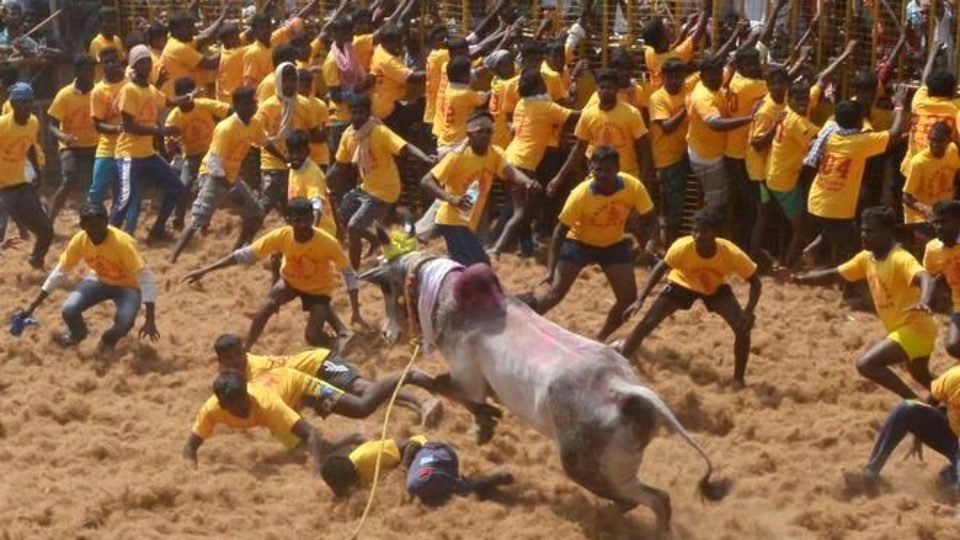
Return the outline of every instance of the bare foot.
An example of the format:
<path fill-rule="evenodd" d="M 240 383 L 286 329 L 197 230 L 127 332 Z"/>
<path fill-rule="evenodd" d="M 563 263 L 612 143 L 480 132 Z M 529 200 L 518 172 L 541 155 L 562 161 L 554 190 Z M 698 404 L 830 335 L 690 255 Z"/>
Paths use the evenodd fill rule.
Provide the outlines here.
<path fill-rule="evenodd" d="M 351 344 L 355 334 L 351 332 L 345 332 L 337 335 L 337 352 L 341 354 L 345 353 L 345 352 Z"/>
<path fill-rule="evenodd" d="M 426 428 L 432 428 L 439 424 L 443 414 L 443 404 L 438 398 L 430 398 L 423 404 L 423 408 L 421 414 L 421 424 Z"/>
<path fill-rule="evenodd" d="M 816 263 L 816 249 L 805 248 L 802 253 L 802 258 L 801 256 L 802 263 L 805 269 L 810 269 L 814 267 Z"/>

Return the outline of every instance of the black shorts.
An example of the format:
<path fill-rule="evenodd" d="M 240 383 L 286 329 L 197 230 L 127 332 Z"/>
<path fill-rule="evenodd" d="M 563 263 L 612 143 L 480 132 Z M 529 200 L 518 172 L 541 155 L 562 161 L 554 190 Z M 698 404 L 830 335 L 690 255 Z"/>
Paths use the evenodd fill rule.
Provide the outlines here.
<path fill-rule="evenodd" d="M 570 262 L 578 266 L 583 267 L 592 264 L 598 264 L 601 268 L 621 264 L 633 264 L 633 259 L 629 243 L 625 240 L 609 246 L 603 247 L 590 246 L 579 241 L 570 239 L 565 239 L 560 249 L 559 259 Z"/>
<path fill-rule="evenodd" d="M 330 296 L 326 295 L 317 295 L 300 292 L 297 293 L 301 301 L 303 311 L 307 312 L 311 311 L 313 307 L 320 305 L 329 308 L 331 300 Z"/>
<path fill-rule="evenodd" d="M 345 361 L 342 357 L 335 353 L 331 353 L 323 362 L 317 373 L 317 377 L 322 380 L 345 391 L 349 389 L 357 379 L 361 378 L 354 368 Z"/>
<path fill-rule="evenodd" d="M 689 310 L 697 300 L 702 300 L 707 309 L 712 312 L 716 312 L 724 302 L 733 299 L 736 303 L 736 299 L 731 287 L 727 284 L 721 285 L 714 294 L 708 295 L 686 288 L 671 281 L 667 285 L 662 292 L 661 296 L 670 300 L 681 310 Z"/>

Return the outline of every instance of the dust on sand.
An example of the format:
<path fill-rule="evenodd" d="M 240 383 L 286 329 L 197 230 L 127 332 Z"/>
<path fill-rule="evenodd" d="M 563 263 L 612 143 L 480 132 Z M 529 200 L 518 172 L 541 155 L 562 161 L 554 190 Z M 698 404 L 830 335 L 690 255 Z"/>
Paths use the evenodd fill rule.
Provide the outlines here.
<path fill-rule="evenodd" d="M 233 242 L 235 219 L 220 219 L 207 237 L 199 238 L 175 268 L 166 262 L 169 247 L 143 249 L 159 281 L 158 324 L 163 337 L 155 348 L 128 336 L 110 359 L 96 358 L 93 338 L 75 350 L 61 351 L 50 341 L 50 333 L 62 329 L 58 310 L 66 295 L 60 291 L 38 311 L 44 326 L 29 329 L 23 339 L 0 336 L 0 530 L 3 538 L 344 538 L 356 524 L 366 501 L 364 492 L 336 502 L 321 481 L 310 474 L 305 453 L 287 452 L 264 431 L 231 433 L 223 429 L 201 449 L 199 470 L 188 468 L 179 456 L 195 413 L 209 394 L 215 368 L 211 341 L 223 331 L 243 333 L 270 283 L 266 268 L 234 268 L 207 277 L 198 289 L 178 283 L 188 269 L 222 256 Z M 942 459 L 928 449 L 925 462 L 892 460 L 883 476 L 890 484 L 872 499 L 845 493 L 842 472 L 862 466 L 879 425 L 898 398 L 858 377 L 852 361 L 883 332 L 873 316 L 842 309 L 837 292 L 777 285 L 765 279 L 745 390 L 737 391 L 726 384 L 732 373 L 732 336 L 720 320 L 699 306 L 668 321 L 649 338 L 637 369 L 707 449 L 723 475 L 736 481 L 731 494 L 722 502 L 704 505 L 694 490 L 704 464 L 686 444 L 665 431 L 648 448 L 639 477 L 672 494 L 674 537 L 704 539 L 857 538 L 959 538 L 960 522 L 937 511 L 937 503 L 949 502 L 934 485 Z M 458 447 L 465 473 L 507 468 L 518 481 L 497 500 L 460 498 L 437 510 L 406 502 L 399 470 L 385 477 L 363 538 L 652 538 L 654 517 L 645 508 L 623 515 L 565 478 L 554 445 L 507 413 L 491 444 L 478 448 L 473 442 L 471 418 L 449 402 L 443 423 L 429 433 Z M 599 270 L 588 269 L 550 319 L 588 337 L 598 330 L 613 299 Z M 26 266 L 24 250 L 2 254 L 0 281 L 3 317 L 27 302 L 45 277 Z M 348 356 L 368 378 L 400 370 L 408 358 L 407 346 L 386 347 L 375 335 L 356 339 Z M 256 350 L 274 354 L 303 350 L 304 314 L 291 303 L 269 325 Z M 542 277 L 543 267 L 508 255 L 495 268 L 510 292 L 523 292 Z M 374 438 L 378 433 L 383 410 L 364 422 L 307 417 L 328 436 L 360 430 Z M 362 291 L 364 316 L 376 325 L 383 319 L 380 293 L 367 285 Z M 413 413 L 397 408 L 390 434 L 407 435 L 417 431 Z M 67 231 L 75 231 L 76 213 L 64 212 L 49 264 L 64 246 Z M 88 312 L 93 337 L 106 327 L 112 306 Z M 935 373 L 945 369 L 949 361 L 939 344 L 932 363 Z M 434 374 L 444 369 L 441 359 L 422 359 L 419 366 Z M 344 295 L 339 295 L 336 307 L 347 314 Z"/>

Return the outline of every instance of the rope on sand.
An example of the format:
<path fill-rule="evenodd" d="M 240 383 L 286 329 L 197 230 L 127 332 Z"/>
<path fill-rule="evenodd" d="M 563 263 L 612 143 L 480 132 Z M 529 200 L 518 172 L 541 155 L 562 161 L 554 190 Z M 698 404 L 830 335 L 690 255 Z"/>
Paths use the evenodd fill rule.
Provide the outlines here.
<path fill-rule="evenodd" d="M 407 364 L 402 372 L 401 377 L 396 386 L 386 409 L 385 416 L 382 426 L 380 437 L 381 444 L 378 449 L 375 465 L 374 476 L 366 506 L 358 524 L 348 538 L 350 540 L 357 538 L 364 525 L 372 506 L 376 492 L 380 475 L 381 458 L 384 450 L 384 444 L 381 442 L 386 439 L 387 429 L 389 422 L 392 409 L 400 389 L 403 385 L 408 373 L 419 355 L 420 349 L 419 339 L 417 340 L 410 358 Z"/>

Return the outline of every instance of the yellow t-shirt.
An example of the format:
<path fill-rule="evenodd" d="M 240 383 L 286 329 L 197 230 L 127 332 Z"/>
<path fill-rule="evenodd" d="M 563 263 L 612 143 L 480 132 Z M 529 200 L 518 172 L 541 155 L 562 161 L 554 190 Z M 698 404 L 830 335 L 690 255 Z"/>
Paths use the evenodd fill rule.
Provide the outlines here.
<path fill-rule="evenodd" d="M 378 125 L 370 132 L 371 170 L 361 181 L 361 189 L 379 199 L 391 204 L 398 200 L 401 192 L 401 185 L 399 173 L 394 159 L 408 143 L 384 125 Z M 343 136 L 336 155 L 336 161 L 345 164 L 350 164 L 358 145 L 353 128 L 349 126 Z"/>
<path fill-rule="evenodd" d="M 598 103 L 583 110 L 575 129 L 575 137 L 588 143 L 586 153 L 587 157 L 591 156 L 596 146 L 612 146 L 618 151 L 621 171 L 632 176 L 639 176 L 640 166 L 636 150 L 636 140 L 645 136 L 649 132 L 639 111 L 634 107 L 619 100 L 611 110 L 605 112 Z"/>
<path fill-rule="evenodd" d="M 308 158 L 299 169 L 290 169 L 288 185 L 288 199 L 299 197 L 321 200 L 322 206 L 322 216 L 319 224 L 320 228 L 332 236 L 336 238 L 337 228 L 328 196 L 328 190 L 325 177 L 322 171 L 314 161 Z"/>
<path fill-rule="evenodd" d="M 372 485 L 376 468 L 377 457 L 380 453 L 380 476 L 400 465 L 402 458 L 401 451 L 393 438 L 376 441 L 369 441 L 359 446 L 350 453 L 348 457 L 354 466 L 362 486 L 367 487 Z M 422 445 L 427 444 L 427 438 L 421 434 L 409 439 Z M 381 455 L 381 446 L 383 449 Z"/>
<path fill-rule="evenodd" d="M 950 287 L 954 306 L 954 313 L 960 312 L 960 243 L 947 247 L 938 239 L 933 239 L 927 243 L 923 260 L 923 268 L 932 275 L 943 275 Z"/>
<path fill-rule="evenodd" d="M 506 116 L 512 118 L 515 113 L 516 108 L 520 101 L 519 88 L 519 75 L 504 81 L 502 108 Z"/>
<path fill-rule="evenodd" d="M 211 160 L 216 161 L 223 170 L 225 180 L 231 184 L 236 183 L 242 162 L 251 146 L 262 145 L 265 139 L 265 135 L 262 125 L 256 117 L 251 118 L 250 124 L 244 124 L 236 114 L 233 114 L 216 125 L 214 129 L 210 146 L 202 162 L 199 170 L 199 174 L 213 174 L 217 168 Z"/>
<path fill-rule="evenodd" d="M 955 435 L 960 436 L 960 366 L 956 366 L 949 369 L 931 383 L 931 393 L 933 397 L 942 403 L 946 403 L 949 424 Z"/>
<path fill-rule="evenodd" d="M 766 184 L 770 190 L 781 192 L 789 192 L 795 188 L 809 144 L 817 136 L 819 129 L 815 124 L 791 108 L 787 106 L 785 119 L 778 125 L 770 150 L 767 167 Z"/>
<path fill-rule="evenodd" d="M 297 411 L 305 395 L 313 395 L 332 405 L 343 392 L 339 389 L 316 378 L 289 368 L 281 367 L 258 375 L 248 382 L 247 389 L 251 404 L 250 413 L 247 418 L 238 418 L 221 407 L 216 396 L 212 396 L 207 400 L 198 413 L 192 429 L 193 433 L 204 440 L 210 438 L 217 424 L 222 424 L 235 429 L 249 429 L 255 427 L 265 427 L 287 447 L 295 447 L 301 442 L 292 432 L 292 428 L 301 417 Z"/>
<path fill-rule="evenodd" d="M 445 201 L 441 202 L 434 221 L 438 224 L 456 226 L 466 226 L 475 231 L 482 215 L 494 178 L 505 179 L 506 168 L 510 166 L 505 157 L 503 149 L 492 145 L 484 156 L 478 156 L 468 144 L 462 152 L 449 152 L 430 172 L 436 179 L 438 184 L 453 196 L 463 196 L 473 182 L 478 182 L 478 193 L 471 211 L 466 212 L 454 207 Z"/>
<path fill-rule="evenodd" d="M 747 173 L 749 178 L 754 181 L 762 181 L 767 179 L 767 164 L 771 146 L 762 151 L 757 151 L 749 141 L 769 132 L 776 124 L 785 108 L 785 103 L 776 103 L 768 94 L 763 103 L 749 126 L 745 157 Z M 728 137 L 728 156 L 729 154 L 729 135 Z"/>
<path fill-rule="evenodd" d="M 250 81 L 254 85 L 274 71 L 272 56 L 272 49 L 286 43 L 303 28 L 303 20 L 295 16 L 286 23 L 272 32 L 269 46 L 265 46 L 260 41 L 255 41 L 246 46 L 243 56 L 243 78 L 245 82 Z"/>
<path fill-rule="evenodd" d="M 61 130 L 76 137 L 76 141 L 69 148 L 88 148 L 97 146 L 99 136 L 93 123 L 93 118 L 91 114 L 91 93 L 81 93 L 76 87 L 74 82 L 59 90 L 47 111 L 47 115 L 59 122 Z M 64 143 L 58 142 L 59 148 L 68 148 Z"/>
<path fill-rule="evenodd" d="M 220 60 L 216 82 L 216 91 L 217 99 L 228 104 L 232 104 L 232 92 L 243 84 L 244 62 L 244 55 L 246 51 L 246 46 L 241 46 L 231 49 L 221 49 L 220 54 Z"/>
<path fill-rule="evenodd" d="M 393 112 L 396 101 L 404 97 L 407 90 L 407 81 L 414 71 L 405 65 L 399 57 L 391 54 L 381 46 L 376 46 L 370 66 L 370 73 L 377 78 L 372 91 L 371 101 L 372 105 L 371 112 L 373 116 L 383 119 L 387 117 Z"/>
<path fill-rule="evenodd" d="M 723 93 L 719 90 L 714 92 L 701 83 L 698 83 L 692 93 L 688 95 L 686 104 L 688 113 L 689 125 L 687 136 L 688 145 L 695 154 L 704 160 L 713 160 L 723 157 L 726 145 L 724 132 L 714 130 L 707 124 L 707 120 L 714 117 L 722 116 L 725 104 Z"/>
<path fill-rule="evenodd" d="M 374 34 L 363 34 L 361 35 L 355 35 L 353 39 L 353 45 L 354 51 L 361 66 L 363 66 L 367 73 L 371 72 L 372 59 L 374 55 Z"/>
<path fill-rule="evenodd" d="M 687 289 L 706 295 L 714 295 L 722 285 L 726 284 L 728 275 L 736 275 L 748 281 L 755 274 L 757 267 L 756 263 L 733 243 L 723 238 L 716 238 L 716 252 L 712 258 L 702 258 L 697 251 L 693 236 L 685 236 L 676 240 L 667 251 L 664 261 L 672 269 L 668 276 L 668 280 Z"/>
<path fill-rule="evenodd" d="M 111 40 L 107 40 L 103 35 L 98 33 L 91 41 L 88 50 L 88 54 L 96 60 L 95 73 L 94 80 L 97 81 L 101 80 L 103 75 L 102 67 L 100 64 L 100 51 L 106 48 L 113 47 L 118 51 L 121 61 L 126 58 L 126 54 L 122 39 L 116 35 Z"/>
<path fill-rule="evenodd" d="M 132 81 L 122 87 L 118 97 L 118 108 L 121 113 L 131 115 L 134 121 L 141 125 L 156 125 L 159 117 L 159 112 L 166 102 L 165 96 L 155 87 L 149 84 L 143 88 Z M 154 154 L 153 135 L 135 135 L 125 131 L 119 135 L 117 140 L 116 153 L 117 158 L 145 158 Z"/>
<path fill-rule="evenodd" d="M 274 95 L 262 102 L 255 116 L 260 122 L 267 135 L 271 137 L 279 132 L 282 110 L 282 105 L 278 97 Z M 291 133 L 295 130 L 310 131 L 318 127 L 318 120 L 313 114 L 314 108 L 305 96 L 297 95 L 294 107 L 293 125 Z M 286 162 L 280 159 L 265 149 L 261 153 L 261 170 L 287 170 Z M 282 140 L 276 140 L 273 145 L 280 153 L 285 155 L 286 149 L 286 143 Z"/>
<path fill-rule="evenodd" d="M 960 111 L 956 103 L 951 98 L 930 97 L 927 86 L 923 85 L 917 90 L 912 99 L 911 106 L 911 117 L 909 125 L 907 152 L 901 164 L 901 173 L 908 177 L 910 160 L 914 155 L 929 147 L 929 132 L 934 124 L 941 121 L 948 123 L 953 129 L 953 138 L 957 136 L 956 128 Z"/>
<path fill-rule="evenodd" d="M 512 134 L 507 122 L 507 113 L 505 109 L 505 104 L 507 85 L 507 81 L 495 76 L 491 82 L 491 93 L 488 108 L 490 113 L 494 119 L 494 131 L 492 140 L 492 144 L 505 148 L 508 146 L 512 138 Z"/>
<path fill-rule="evenodd" d="M 104 79 L 96 84 L 90 94 L 91 115 L 102 122 L 113 125 L 122 125 L 122 117 L 118 105 L 118 98 L 120 91 L 125 85 L 127 81 L 125 79 L 111 83 Z M 95 156 L 99 158 L 111 158 L 115 157 L 118 134 L 110 134 L 98 133 L 98 142 Z"/>
<path fill-rule="evenodd" d="M 318 97 L 307 97 L 311 110 L 311 114 L 316 121 L 318 128 L 323 128 L 328 124 L 330 117 L 329 109 L 324 100 Z M 330 165 L 330 149 L 329 144 L 326 140 L 319 142 L 310 141 L 310 156 L 313 161 L 319 165 Z"/>
<path fill-rule="evenodd" d="M 66 248 L 60 256 L 59 263 L 66 272 L 72 269 L 82 260 L 100 282 L 106 285 L 139 288 L 137 276 L 147 265 L 135 246 L 136 242 L 131 236 L 119 229 L 109 225 L 106 239 L 98 245 L 94 244 L 84 231 L 77 232 L 71 239 Z"/>
<path fill-rule="evenodd" d="M 767 85 L 763 79 L 753 79 L 743 76 L 738 72 L 733 75 L 726 92 L 726 114 L 731 117 L 741 117 L 750 115 L 753 107 L 757 100 L 762 99 L 767 93 Z M 736 159 L 745 159 L 751 130 L 750 125 L 745 125 L 733 130 L 726 132 L 725 156 Z"/>
<path fill-rule="evenodd" d="M 866 279 L 879 317 L 887 333 L 906 327 L 911 329 L 919 334 L 932 337 L 936 336 L 936 325 L 931 315 L 914 311 L 906 311 L 920 300 L 921 292 L 918 286 L 913 285 L 914 276 L 925 270 L 910 253 L 898 245 L 889 252 L 885 259 L 878 261 L 871 252 L 864 250 L 838 267 L 838 271 L 844 279 L 851 282 Z"/>
<path fill-rule="evenodd" d="M 870 133 L 847 135 L 831 134 L 826 142 L 818 172 L 811 186 L 808 202 L 809 212 L 813 215 L 826 218 L 841 219 L 854 219 L 867 158 L 886 152 L 890 132 Z"/>
<path fill-rule="evenodd" d="M 322 74 L 325 84 L 328 89 L 338 87 L 342 85 L 339 72 L 333 52 L 327 54 L 322 66 Z M 335 102 L 331 97 L 331 102 L 333 114 L 330 120 L 345 123 L 350 121 L 349 111 L 349 107 L 346 101 L 340 102 Z"/>
<path fill-rule="evenodd" d="M 483 96 L 466 85 L 451 83 L 446 86 L 443 102 L 443 110 L 440 116 L 439 133 L 437 143 L 439 147 L 458 143 L 466 139 L 466 121 L 470 114 L 484 103 Z"/>
<path fill-rule="evenodd" d="M 687 148 L 686 139 L 689 121 L 686 117 L 676 130 L 668 134 L 661 128 L 659 122 L 672 118 L 682 110 L 685 106 L 686 97 L 683 91 L 675 95 L 669 94 L 665 88 L 660 88 L 651 95 L 649 101 L 651 141 L 654 163 L 657 169 L 665 168 L 678 162 L 684 157 Z"/>
<path fill-rule="evenodd" d="M 174 85 L 176 80 L 182 77 L 191 77 L 201 86 L 197 78 L 199 71 L 198 65 L 204 58 L 203 54 L 197 50 L 194 42 L 183 42 L 170 35 L 161 55 L 161 64 L 169 76 L 160 90 L 167 95 L 174 95 Z"/>
<path fill-rule="evenodd" d="M 545 83 L 547 90 L 547 94 L 555 101 L 560 101 L 566 99 L 569 94 L 570 74 L 565 68 L 562 73 L 553 69 L 545 59 L 541 65 L 540 73 Z"/>
<path fill-rule="evenodd" d="M 617 94 L 618 100 L 627 104 L 631 105 L 639 110 L 648 109 L 652 93 L 647 84 L 642 81 L 634 81 L 629 88 L 618 90 Z M 599 95 L 597 91 L 593 91 L 583 108 L 592 106 L 599 103 Z"/>
<path fill-rule="evenodd" d="M 444 48 L 431 50 L 427 58 L 425 66 L 426 70 L 425 93 L 425 108 L 423 121 L 428 124 L 433 124 L 436 113 L 436 106 L 438 98 L 439 83 L 441 76 L 441 69 L 450 59 L 449 50 Z"/>
<path fill-rule="evenodd" d="M 31 114 L 26 123 L 20 126 L 14 119 L 14 114 L 10 113 L 0 116 L 0 171 L 5 171 L 0 176 L 0 189 L 12 187 L 26 182 L 24 170 L 27 162 L 27 153 L 31 146 L 35 147 L 39 155 L 43 151 L 38 142 L 39 122 L 36 115 Z"/>
<path fill-rule="evenodd" d="M 292 355 L 275 356 L 257 355 L 247 353 L 247 368 L 246 377 L 248 381 L 252 381 L 261 374 L 281 368 L 292 369 L 313 377 L 317 376 L 324 361 L 330 356 L 330 350 L 323 348 L 317 348 L 308 350 Z"/>
<path fill-rule="evenodd" d="M 559 216 L 559 222 L 571 228 L 566 237 L 594 247 L 608 247 L 622 240 L 626 222 L 632 210 L 636 210 L 638 214 L 643 215 L 653 211 L 653 204 L 648 193 L 642 183 L 635 177 L 625 173 L 619 173 L 617 190 L 613 194 L 605 195 L 595 191 L 593 175 L 591 175 L 572 190 Z"/>
<path fill-rule="evenodd" d="M 276 87 L 275 72 L 271 72 L 258 83 L 256 90 L 256 100 L 261 104 L 271 97 L 276 95 Z"/>
<path fill-rule="evenodd" d="M 230 109 L 228 104 L 215 100 L 204 98 L 194 98 L 193 107 L 189 112 L 185 112 L 179 107 L 173 108 L 167 118 L 166 125 L 179 127 L 181 131 L 180 137 L 185 155 L 191 156 L 205 153 L 210 147 L 214 129 L 219 120 L 226 117 Z"/>
<path fill-rule="evenodd" d="M 932 205 L 939 201 L 953 198 L 954 192 L 954 184 L 957 172 L 960 168 L 960 159 L 956 145 L 951 143 L 948 147 L 944 157 L 939 159 L 933 156 L 929 147 L 921 151 L 913 156 L 904 188 L 903 193 L 913 195 L 921 204 Z M 905 224 L 922 223 L 926 221 L 925 216 L 904 204 L 903 208 Z"/>
<path fill-rule="evenodd" d="M 337 270 L 344 270 L 349 266 L 349 262 L 337 240 L 319 228 L 314 228 L 314 235 L 309 241 L 301 243 L 295 240 L 292 226 L 286 226 L 272 230 L 249 245 L 258 260 L 270 255 L 282 254 L 281 276 L 291 287 L 305 294 L 330 296 L 338 281 Z"/>
<path fill-rule="evenodd" d="M 535 171 L 543 157 L 549 142 L 551 134 L 558 126 L 562 127 L 573 111 L 546 99 L 528 97 L 520 100 L 516 107 L 513 118 L 514 138 L 506 149 L 507 159 L 514 165 L 519 168 L 531 171 Z"/>
<path fill-rule="evenodd" d="M 683 63 L 688 64 L 693 59 L 694 51 L 694 44 L 692 36 L 686 39 L 675 48 L 664 53 L 659 54 L 650 46 L 645 46 L 645 64 L 650 77 L 650 85 L 653 90 L 659 89 L 662 85 L 662 66 L 665 61 L 671 58 L 679 58 Z"/>

